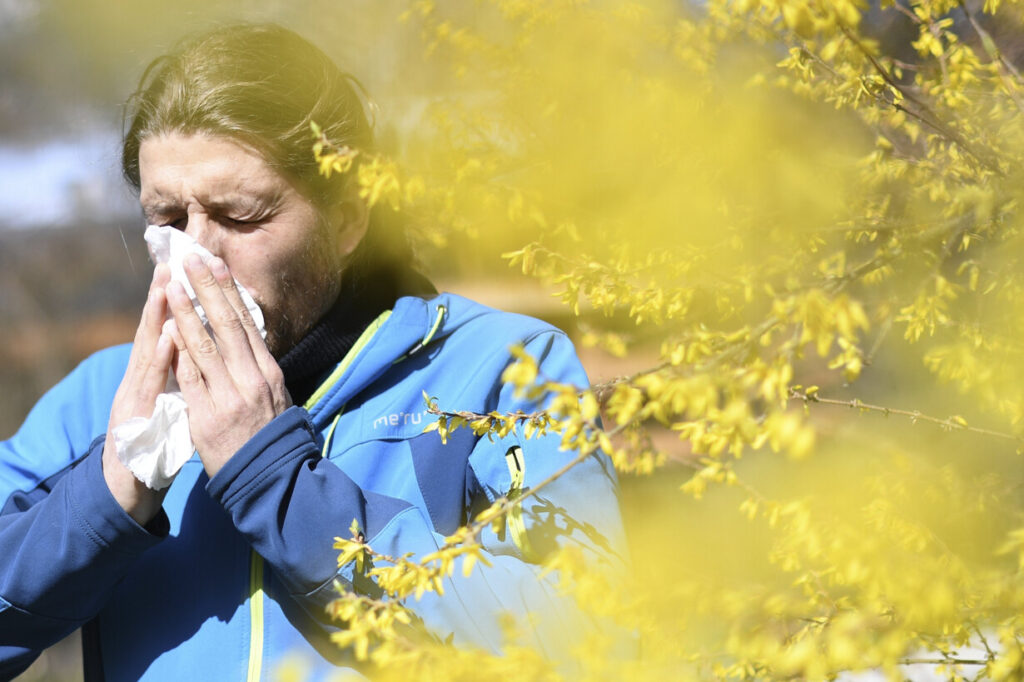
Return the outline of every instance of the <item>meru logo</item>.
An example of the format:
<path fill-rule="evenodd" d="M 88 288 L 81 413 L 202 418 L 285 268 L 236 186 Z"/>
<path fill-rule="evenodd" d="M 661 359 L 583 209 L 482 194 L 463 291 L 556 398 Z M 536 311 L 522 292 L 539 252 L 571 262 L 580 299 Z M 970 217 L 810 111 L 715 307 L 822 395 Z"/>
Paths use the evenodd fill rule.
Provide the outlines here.
<path fill-rule="evenodd" d="M 410 424 L 418 425 L 422 423 L 423 418 L 428 412 L 425 410 L 411 413 L 404 412 L 400 412 L 384 415 L 376 419 L 373 423 L 373 429 L 375 430 L 379 427 L 396 426 Z"/>

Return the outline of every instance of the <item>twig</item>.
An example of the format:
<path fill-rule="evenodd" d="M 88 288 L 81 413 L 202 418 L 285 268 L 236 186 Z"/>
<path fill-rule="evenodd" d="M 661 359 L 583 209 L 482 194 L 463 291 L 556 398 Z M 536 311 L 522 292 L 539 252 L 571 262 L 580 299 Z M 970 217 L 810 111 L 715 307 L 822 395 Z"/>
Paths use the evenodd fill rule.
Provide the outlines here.
<path fill-rule="evenodd" d="M 899 661 L 900 665 L 915 665 L 919 664 L 930 665 L 987 665 L 991 661 L 987 659 L 972 659 L 950 658 L 933 659 L 927 658 L 906 658 Z"/>
<path fill-rule="evenodd" d="M 970 145 L 960 134 L 944 125 L 936 114 L 923 102 L 919 100 L 897 81 L 893 77 L 845 25 L 840 24 L 840 29 L 843 33 L 860 51 L 868 60 L 874 69 L 887 84 L 934 119 L 929 118 L 896 102 L 889 103 L 899 110 L 913 117 L 936 131 L 948 140 L 956 144 L 979 162 L 984 167 L 999 176 L 1003 175 L 997 164 Z"/>
<path fill-rule="evenodd" d="M 991 648 L 987 639 L 982 631 L 975 621 L 970 621 L 970 625 L 978 636 L 986 652 L 990 658 L 995 658 L 995 654 Z"/>
<path fill-rule="evenodd" d="M 991 59 L 998 62 L 1005 70 L 1010 72 L 1019 83 L 1021 80 L 1021 75 L 1012 62 L 1005 58 L 992 37 L 980 24 L 974 14 L 968 7 L 964 0 L 959 0 L 959 4 L 969 22 L 982 41 L 982 46 Z M 1016 96 L 1011 92 L 1011 96 L 1020 104 Z"/>
<path fill-rule="evenodd" d="M 893 315 L 888 315 L 882 324 L 878 334 L 875 339 L 869 351 L 864 359 L 864 364 L 868 366 L 873 365 L 874 359 L 891 330 L 893 325 Z"/>
<path fill-rule="evenodd" d="M 945 419 L 925 415 L 917 411 L 904 410 L 865 403 L 857 399 L 847 401 L 820 397 L 815 393 L 811 393 L 790 387 L 790 397 L 802 400 L 805 404 L 816 403 L 827 405 L 839 406 L 866 411 L 878 412 L 887 416 L 892 415 L 905 416 L 915 422 L 919 420 L 935 424 L 944 428 L 970 432 L 1018 442 L 1022 442 L 1022 438 L 1008 433 L 971 426 L 956 420 L 952 417 Z"/>
<path fill-rule="evenodd" d="M 541 481 L 531 486 L 512 499 L 504 495 L 495 517 L 499 517 L 529 498 L 533 496 L 572 469 L 593 455 L 597 451 L 593 450 L 588 452 L 582 452 L 559 469 Z M 469 420 L 491 418 L 491 415 L 471 412 L 447 412 L 431 406 L 426 410 L 432 414 L 449 417 L 458 417 Z M 610 430 L 601 429 L 593 420 L 588 420 L 584 423 L 595 432 L 599 431 L 604 433 L 609 437 L 616 435 L 631 423 L 623 423 Z M 466 526 L 469 531 L 467 538 L 475 538 L 481 530 L 490 524 L 492 519 L 484 521 L 476 521 Z M 517 421 L 521 421 L 548 414 L 545 410 L 533 413 L 524 413 L 520 411 L 509 415 L 515 416 Z M 446 542 L 441 549 L 455 546 L 458 542 Z"/>

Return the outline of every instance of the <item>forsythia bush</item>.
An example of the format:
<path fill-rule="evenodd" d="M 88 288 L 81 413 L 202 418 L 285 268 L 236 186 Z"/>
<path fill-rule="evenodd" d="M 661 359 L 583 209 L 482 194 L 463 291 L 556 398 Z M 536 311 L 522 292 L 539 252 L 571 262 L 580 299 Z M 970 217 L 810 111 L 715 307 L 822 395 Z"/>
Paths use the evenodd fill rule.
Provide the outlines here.
<path fill-rule="evenodd" d="M 458 427 L 487 432 L 561 433 L 563 445 L 585 458 L 600 447 L 619 470 L 631 557 L 628 577 L 612 581 L 567 549 L 545 558 L 545 567 L 585 613 L 618 624 L 557 661 L 543 659 L 511 628 L 505 655 L 498 657 L 416 636 L 407 607 L 453 571 L 479 571 L 481 530 L 509 522 L 532 489 L 501 499 L 429 557 L 385 557 L 352 532 L 338 541 L 339 563 L 356 562 L 388 597 L 342 594 L 331 611 L 348 625 L 336 638 L 387 679 L 829 679 L 869 669 L 894 679 L 1024 678 L 1024 511 L 1020 454 L 1024 439 L 1024 228 L 1019 203 L 1024 185 L 1024 54 L 1014 42 L 1024 26 L 1024 2 L 1004 0 L 707 0 L 703 2 L 567 0 L 481 0 L 467 4 L 418 0 L 396 19 L 423 33 L 425 58 L 446 85 L 431 97 L 396 158 L 355 159 L 314 130 L 315 152 L 327 174 L 357 169 L 360 191 L 371 203 L 387 203 L 414 224 L 425 249 L 492 267 L 500 259 L 547 286 L 575 317 L 577 338 L 628 364 L 630 373 L 586 387 L 550 384 L 521 350 L 503 378 L 549 403 L 546 413 L 482 415 L 430 401 L 440 438 Z"/>

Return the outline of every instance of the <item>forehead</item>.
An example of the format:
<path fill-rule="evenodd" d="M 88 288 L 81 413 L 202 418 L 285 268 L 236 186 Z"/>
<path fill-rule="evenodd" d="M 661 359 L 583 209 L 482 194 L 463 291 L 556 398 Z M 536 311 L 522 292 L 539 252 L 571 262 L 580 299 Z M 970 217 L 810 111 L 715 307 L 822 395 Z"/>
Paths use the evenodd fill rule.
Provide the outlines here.
<path fill-rule="evenodd" d="M 287 190 L 290 183 L 267 164 L 259 153 L 227 137 L 172 132 L 146 138 L 140 145 L 139 154 L 140 182 L 140 201 L 144 204 L 156 201 L 204 200 L 223 199 L 232 195 L 255 197 L 277 195 Z"/>

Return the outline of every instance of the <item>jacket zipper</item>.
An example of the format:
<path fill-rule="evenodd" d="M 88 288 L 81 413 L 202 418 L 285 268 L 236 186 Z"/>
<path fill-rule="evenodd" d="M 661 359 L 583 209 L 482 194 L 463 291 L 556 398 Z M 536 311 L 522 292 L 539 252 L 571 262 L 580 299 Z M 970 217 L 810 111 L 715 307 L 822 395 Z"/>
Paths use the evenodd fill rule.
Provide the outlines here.
<path fill-rule="evenodd" d="M 264 562 L 261 556 L 254 550 L 250 550 L 250 598 L 249 602 L 250 620 L 250 634 L 247 682 L 260 682 L 262 671 L 263 645 L 265 624 L 264 619 L 264 594 L 263 584 Z M 390 310 L 381 314 L 363 333 L 346 355 L 337 368 L 314 393 L 304 406 L 308 411 L 319 401 L 338 380 L 391 314 Z M 323 456 L 327 455 L 327 449 L 340 415 L 340 410 L 332 424 L 329 434 L 325 440 Z M 434 332 L 439 324 L 435 323 Z"/>

